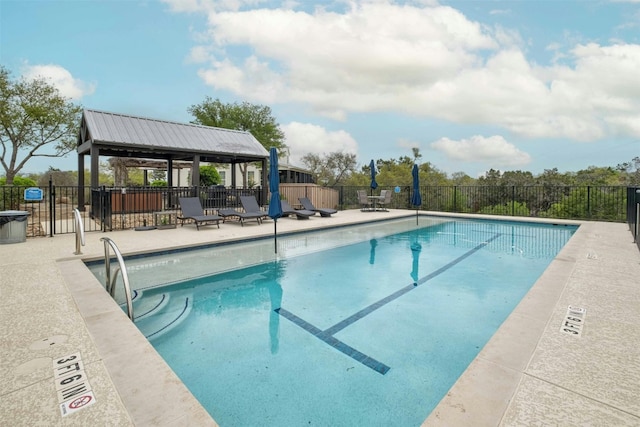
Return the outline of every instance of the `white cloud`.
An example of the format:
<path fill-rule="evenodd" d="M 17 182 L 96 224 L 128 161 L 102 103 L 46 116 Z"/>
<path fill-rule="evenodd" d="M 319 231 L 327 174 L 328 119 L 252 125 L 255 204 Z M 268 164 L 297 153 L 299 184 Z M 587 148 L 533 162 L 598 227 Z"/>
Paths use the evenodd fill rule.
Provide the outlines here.
<path fill-rule="evenodd" d="M 334 152 L 339 152 L 357 154 L 358 150 L 358 145 L 354 138 L 347 132 L 342 130 L 338 131 L 330 131 L 320 126 L 307 123 L 292 122 L 281 126 L 286 138 L 286 143 L 290 149 L 289 163 L 298 166 L 302 166 L 301 158 L 308 154 L 316 154 L 320 155 L 327 154 Z"/>
<path fill-rule="evenodd" d="M 187 63 L 195 63 L 197 64 L 209 62 L 215 60 L 214 56 L 211 53 L 211 49 L 206 46 L 194 46 L 190 51 L 187 57 Z"/>
<path fill-rule="evenodd" d="M 408 149 L 410 150 L 414 148 L 418 148 L 419 149 L 421 145 L 420 142 L 406 139 L 407 138 L 399 138 L 397 142 L 397 146 L 404 149 Z"/>
<path fill-rule="evenodd" d="M 238 11 L 245 7 L 255 7 L 267 3 L 267 0 L 161 0 L 165 3 L 169 5 L 171 10 L 175 12 L 187 12 L 192 13 L 197 12 Z"/>
<path fill-rule="evenodd" d="M 84 96 L 92 94 L 95 90 L 95 84 L 81 81 L 83 80 L 75 79 L 69 71 L 59 65 L 51 64 L 46 65 L 26 65 L 23 70 L 22 76 L 29 80 L 37 78 L 42 78 L 48 81 L 60 91 L 60 94 L 73 100 L 79 100 Z"/>
<path fill-rule="evenodd" d="M 209 21 L 212 44 L 218 49 L 227 49 L 227 58 L 236 69 L 230 82 L 221 77 L 211 81 L 215 88 L 235 91 L 241 98 L 252 98 L 256 92 L 262 92 L 256 79 L 262 77 L 247 66 L 247 58 L 234 57 L 234 47 L 248 46 L 255 57 L 269 69 L 262 70 L 280 79 L 280 90 L 264 103 L 297 102 L 309 105 L 313 110 L 335 118 L 343 118 L 348 111 L 373 111 L 392 108 L 405 108 L 406 96 L 421 86 L 428 86 L 438 81 L 440 76 L 455 73 L 459 68 L 474 65 L 478 60 L 473 51 L 498 47 L 495 41 L 483 31 L 480 25 L 466 19 L 460 12 L 448 7 L 421 8 L 377 2 L 373 3 L 354 3 L 350 10 L 343 14 L 318 9 L 312 14 L 281 9 L 258 9 L 241 12 L 210 13 Z M 229 69 L 230 63 L 222 61 L 213 61 L 208 70 L 209 75 L 217 75 L 220 68 Z"/>
<path fill-rule="evenodd" d="M 640 120 L 640 80 L 636 75 L 640 65 L 640 45 L 634 44 L 575 44 L 571 50 L 563 50 L 560 44 L 549 44 L 548 49 L 554 53 L 554 61 L 546 67 L 527 58 L 524 43 L 516 30 L 500 26 L 489 26 L 470 20 L 456 9 L 429 1 L 400 4 L 386 0 L 348 2 L 343 13 L 319 7 L 312 12 L 281 8 L 246 8 L 262 4 L 259 0 L 236 1 L 174 0 L 169 3 L 184 10 L 207 10 L 209 43 L 192 51 L 192 58 L 205 62 L 198 75 L 209 85 L 218 90 L 232 91 L 240 98 L 267 104 L 292 103 L 335 120 L 345 120 L 350 113 L 390 111 L 420 117 L 432 117 L 462 124 L 489 124 L 526 138 L 563 138 L 579 141 L 590 141 L 614 135 L 640 136 L 632 120 Z"/>
<path fill-rule="evenodd" d="M 431 148 L 443 153 L 446 157 L 454 161 L 459 161 L 467 163 L 482 163 L 494 168 L 521 166 L 527 165 L 531 160 L 529 154 L 520 150 L 512 144 L 508 142 L 501 136 L 497 135 L 486 137 L 476 135 L 468 139 L 457 140 L 452 140 L 448 138 L 442 138 L 430 144 Z"/>

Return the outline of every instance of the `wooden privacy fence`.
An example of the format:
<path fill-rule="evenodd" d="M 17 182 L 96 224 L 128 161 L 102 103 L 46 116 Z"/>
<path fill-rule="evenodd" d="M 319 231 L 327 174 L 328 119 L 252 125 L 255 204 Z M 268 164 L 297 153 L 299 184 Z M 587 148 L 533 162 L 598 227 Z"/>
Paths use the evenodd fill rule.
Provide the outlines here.
<path fill-rule="evenodd" d="M 332 208 L 337 209 L 339 206 L 339 191 L 332 188 L 308 184 L 283 183 L 279 188 L 281 199 L 285 200 L 294 207 L 300 207 L 299 198 L 306 197 L 312 202 L 315 207 L 320 208 Z"/>
<path fill-rule="evenodd" d="M 136 189 L 128 189 L 123 192 L 121 191 L 114 191 L 110 192 L 111 202 L 111 214 L 127 212 L 133 213 L 150 212 L 163 210 L 163 193 L 160 189 L 155 191 L 136 191 Z"/>

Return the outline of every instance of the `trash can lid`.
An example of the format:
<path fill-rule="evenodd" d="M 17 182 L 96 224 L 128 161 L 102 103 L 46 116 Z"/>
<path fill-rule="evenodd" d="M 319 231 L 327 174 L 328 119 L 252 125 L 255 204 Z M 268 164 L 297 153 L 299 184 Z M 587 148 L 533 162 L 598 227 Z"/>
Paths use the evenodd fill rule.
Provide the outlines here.
<path fill-rule="evenodd" d="M 27 211 L 9 210 L 7 211 L 0 211 L 0 216 L 18 216 L 29 215 L 29 212 Z"/>

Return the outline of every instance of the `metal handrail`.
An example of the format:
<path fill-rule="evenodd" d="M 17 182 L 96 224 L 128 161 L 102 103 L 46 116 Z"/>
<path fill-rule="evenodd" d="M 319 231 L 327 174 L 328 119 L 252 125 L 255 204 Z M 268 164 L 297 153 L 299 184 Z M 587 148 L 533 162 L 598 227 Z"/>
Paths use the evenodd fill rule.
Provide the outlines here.
<path fill-rule="evenodd" d="M 76 244 L 76 251 L 73 253 L 76 255 L 82 254 L 81 250 L 81 246 L 85 246 L 85 240 L 84 227 L 80 211 L 76 208 L 74 211 L 75 224 Z"/>
<path fill-rule="evenodd" d="M 112 297 L 115 297 L 115 282 L 119 272 L 122 276 L 127 306 L 128 316 L 133 322 L 134 319 L 133 305 L 130 286 L 126 267 L 121 253 L 114 242 L 109 237 L 104 237 L 99 240 L 104 241 L 105 257 L 105 273 L 106 283 L 105 287 Z M 119 268 L 115 272 L 113 280 L 111 280 L 110 256 L 109 246 L 112 248 L 119 264 Z"/>

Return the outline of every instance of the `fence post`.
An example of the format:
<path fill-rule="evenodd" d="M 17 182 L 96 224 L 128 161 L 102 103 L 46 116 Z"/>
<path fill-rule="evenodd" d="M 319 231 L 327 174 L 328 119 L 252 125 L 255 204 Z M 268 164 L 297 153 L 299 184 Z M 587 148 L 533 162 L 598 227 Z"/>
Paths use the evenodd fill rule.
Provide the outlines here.
<path fill-rule="evenodd" d="M 107 197 L 106 187 L 104 185 L 99 188 L 99 199 L 100 203 L 99 210 L 99 215 L 100 221 L 102 225 L 102 231 L 105 232 L 107 231 L 107 227 L 105 221 L 106 221 Z M 110 204 L 110 199 L 109 202 Z"/>
<path fill-rule="evenodd" d="M 638 240 L 638 235 L 640 228 L 639 221 L 640 223 L 640 202 L 636 204 L 636 210 L 635 227 L 634 242 L 638 244 L 640 244 Z M 639 192 L 640 190 L 636 190 L 636 192 Z"/>
<path fill-rule="evenodd" d="M 511 201 L 512 207 L 512 212 L 511 216 L 515 216 L 515 185 L 513 185 L 512 188 L 512 197 Z"/>
<path fill-rule="evenodd" d="M 591 216 L 591 211 L 590 194 L 590 190 L 591 186 L 587 186 L 587 216 L 590 220 Z"/>
<path fill-rule="evenodd" d="M 49 185 L 49 220 L 50 218 L 49 225 L 49 233 L 50 237 L 53 237 L 55 232 L 54 228 L 55 226 L 55 189 L 54 189 L 51 175 L 50 174 Z"/>
<path fill-rule="evenodd" d="M 640 241 L 638 241 L 638 236 L 640 229 L 640 189 L 635 189 L 634 201 L 636 202 L 635 223 L 635 228 L 634 241 L 637 245 L 640 250 Z"/>

